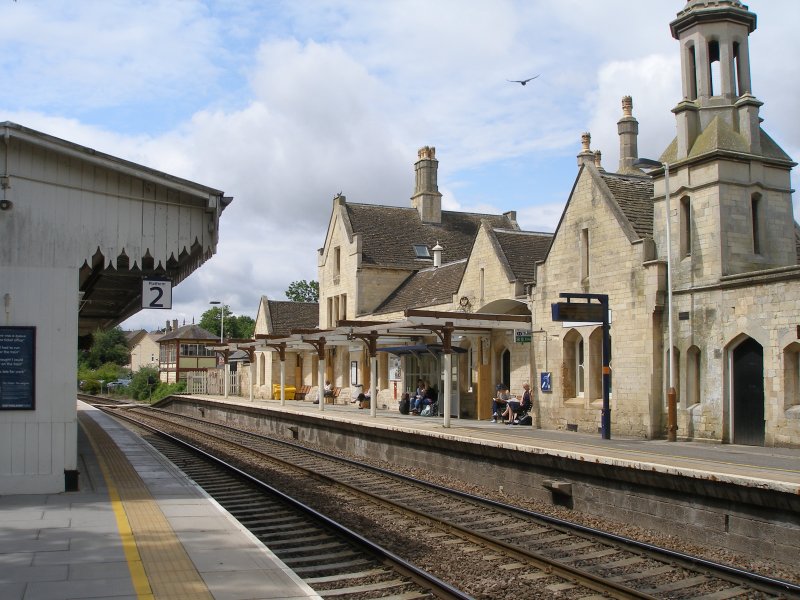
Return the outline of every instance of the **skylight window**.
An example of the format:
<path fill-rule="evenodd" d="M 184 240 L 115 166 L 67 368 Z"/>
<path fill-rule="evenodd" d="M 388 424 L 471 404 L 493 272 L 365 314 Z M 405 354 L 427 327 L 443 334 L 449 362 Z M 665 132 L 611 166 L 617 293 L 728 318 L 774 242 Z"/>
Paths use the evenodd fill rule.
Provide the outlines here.
<path fill-rule="evenodd" d="M 413 246 L 415 253 L 416 258 L 431 258 L 431 256 L 427 245 L 421 244 L 414 244 Z"/>

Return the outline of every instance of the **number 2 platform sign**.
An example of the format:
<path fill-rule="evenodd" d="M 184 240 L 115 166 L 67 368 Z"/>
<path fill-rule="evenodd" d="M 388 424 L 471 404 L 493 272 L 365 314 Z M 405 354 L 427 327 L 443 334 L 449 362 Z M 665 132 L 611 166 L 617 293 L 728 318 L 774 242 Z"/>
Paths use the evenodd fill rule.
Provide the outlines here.
<path fill-rule="evenodd" d="M 152 279 L 143 279 L 142 286 L 142 308 L 147 309 L 172 309 L 172 282 L 168 279 Z"/>

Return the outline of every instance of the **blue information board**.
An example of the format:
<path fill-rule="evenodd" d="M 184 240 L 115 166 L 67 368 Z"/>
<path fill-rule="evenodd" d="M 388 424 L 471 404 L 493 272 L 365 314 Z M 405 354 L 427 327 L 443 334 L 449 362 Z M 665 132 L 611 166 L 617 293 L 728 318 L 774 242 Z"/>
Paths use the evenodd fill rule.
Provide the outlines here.
<path fill-rule="evenodd" d="M 35 348 L 36 328 L 32 326 L 0 326 L 0 410 L 35 410 Z"/>

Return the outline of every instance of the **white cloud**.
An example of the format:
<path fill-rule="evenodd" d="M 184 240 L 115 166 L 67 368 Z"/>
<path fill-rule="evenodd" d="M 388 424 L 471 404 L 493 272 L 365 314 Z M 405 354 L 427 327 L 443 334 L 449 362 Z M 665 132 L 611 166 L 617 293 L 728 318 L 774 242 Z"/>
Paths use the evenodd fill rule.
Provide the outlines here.
<path fill-rule="evenodd" d="M 175 318 L 199 318 L 211 297 L 229 302 L 234 312 L 254 315 L 260 295 L 280 298 L 291 280 L 316 278 L 316 249 L 323 243 L 333 195 L 341 190 L 351 202 L 409 205 L 417 147 L 436 145 L 444 207 L 481 212 L 516 210 L 521 227 L 538 230 L 554 230 L 573 180 L 581 130 L 589 130 L 607 168 L 616 169 L 621 96 L 631 94 L 640 128 L 639 155 L 657 157 L 676 133 L 671 109 L 680 99 L 678 48 L 667 27 L 682 3 L 584 0 L 468 2 L 462 0 L 370 2 L 343 0 L 204 2 L 197 0 L 65 4 L 46 0 L 1 4 L 0 73 L 14 91 L 0 100 L 0 120 L 9 120 L 224 191 L 235 198 L 223 215 L 218 254 L 177 288 Z M 765 129 L 794 157 L 800 156 L 800 125 L 794 110 L 800 87 L 791 59 L 800 54 L 800 37 L 795 35 L 800 6 L 795 0 L 751 0 L 760 23 L 751 40 L 754 92 L 764 103 Z M 507 161 L 529 167 L 543 178 L 512 194 L 516 172 L 509 168 L 507 180 L 498 181 L 497 166 Z M 505 80 L 542 74 L 525 88 Z M 507 197 L 538 199 L 510 206 Z M 141 323 L 164 320 L 141 314 Z"/>

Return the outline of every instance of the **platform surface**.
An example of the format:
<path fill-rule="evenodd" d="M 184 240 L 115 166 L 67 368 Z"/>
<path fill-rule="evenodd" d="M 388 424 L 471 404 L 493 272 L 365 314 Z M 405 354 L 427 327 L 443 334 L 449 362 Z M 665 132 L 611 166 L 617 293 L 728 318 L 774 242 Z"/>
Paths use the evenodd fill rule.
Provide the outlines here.
<path fill-rule="evenodd" d="M 701 441 L 677 441 L 633 439 L 613 436 L 608 440 L 603 440 L 599 433 L 589 433 L 538 429 L 530 426 L 518 426 L 471 419 L 450 418 L 450 427 L 444 428 L 442 417 L 425 417 L 400 414 L 397 410 L 377 409 L 374 417 L 368 409 L 358 409 L 356 404 L 319 406 L 308 401 L 286 401 L 257 399 L 249 402 L 248 398 L 194 395 L 186 397 L 292 413 L 313 415 L 322 418 L 354 423 L 373 428 L 412 431 L 424 436 L 447 437 L 479 444 L 490 444 L 585 461 L 730 483 L 736 485 L 771 489 L 796 495 L 800 494 L 800 448 L 772 448 Z"/>
<path fill-rule="evenodd" d="M 95 599 L 138 600 L 160 598 L 196 600 L 281 599 L 320 598 L 307 585 L 205 493 L 141 439 L 102 412 L 79 402 L 80 491 L 45 495 L 10 495 L 0 497 L 0 597 L 4 600 L 48 600 Z"/>

